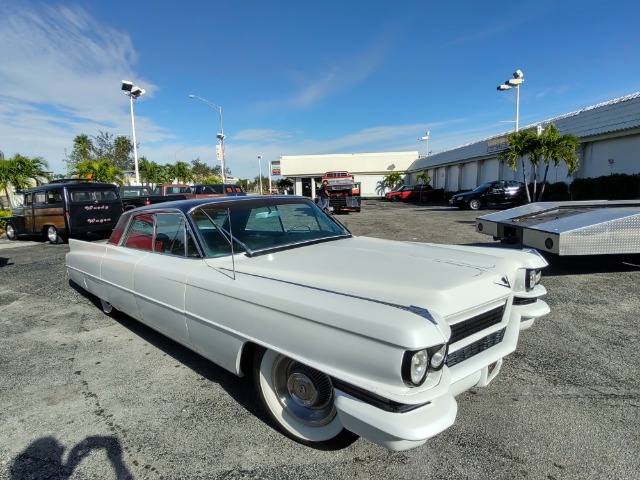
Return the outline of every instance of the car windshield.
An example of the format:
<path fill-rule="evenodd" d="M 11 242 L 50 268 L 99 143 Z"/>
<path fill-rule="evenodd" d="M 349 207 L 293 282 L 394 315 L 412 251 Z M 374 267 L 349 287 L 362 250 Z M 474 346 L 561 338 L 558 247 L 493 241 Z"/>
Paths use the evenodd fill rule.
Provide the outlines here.
<path fill-rule="evenodd" d="M 486 183 L 482 184 L 474 189 L 473 192 L 482 192 L 490 188 L 493 184 L 490 182 L 488 183 Z"/>
<path fill-rule="evenodd" d="M 219 202 L 202 205 L 191 212 L 191 216 L 204 246 L 208 257 L 219 257 L 231 254 L 231 238 L 234 251 L 244 251 L 250 256 L 317 242 L 339 239 L 350 236 L 349 232 L 337 222 L 333 220 L 313 203 L 305 198 L 272 198 L 232 202 Z"/>

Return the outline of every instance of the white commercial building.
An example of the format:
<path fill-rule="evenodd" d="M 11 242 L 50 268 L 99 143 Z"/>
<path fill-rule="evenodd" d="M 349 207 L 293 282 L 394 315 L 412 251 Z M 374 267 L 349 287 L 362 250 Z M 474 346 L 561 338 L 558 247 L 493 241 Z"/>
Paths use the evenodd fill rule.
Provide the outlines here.
<path fill-rule="evenodd" d="M 629 174 L 640 174 L 640 92 L 520 128 L 540 130 L 553 123 L 561 134 L 572 134 L 578 137 L 580 142 L 578 151 L 579 169 L 570 176 L 565 164 L 561 163 L 556 167 L 552 165 L 546 181 L 571 183 L 574 178 L 592 178 L 616 173 Z M 498 154 L 506 145 L 509 132 L 416 160 L 408 169 L 406 183 L 416 183 L 416 176 L 425 171 L 430 174 L 432 187 L 452 191 L 471 189 L 485 182 L 500 179 L 522 181 L 523 176 L 520 163 L 516 172 L 498 161 Z M 529 161 L 525 160 L 527 180 L 532 181 Z M 538 170 L 538 181 L 542 180 L 544 168 Z"/>
<path fill-rule="evenodd" d="M 317 184 L 326 171 L 347 171 L 354 175 L 355 181 L 361 183 L 362 197 L 379 197 L 386 193 L 383 183 L 384 177 L 394 171 L 406 174 L 405 185 L 418 183 L 417 176 L 426 171 L 430 175 L 432 187 L 449 191 L 471 190 L 484 182 L 501 179 L 522 181 L 521 164 L 515 172 L 497 160 L 499 152 L 505 148 L 509 132 L 495 136 L 426 157 L 419 157 L 417 151 L 372 153 L 284 156 L 280 158 L 281 175 L 294 181 L 294 194 L 314 197 Z M 578 154 L 580 165 L 578 171 L 569 176 L 566 165 L 551 166 L 546 181 L 571 183 L 574 178 L 599 177 L 615 173 L 640 174 L 640 91 L 639 92 L 520 128 L 540 130 L 553 123 L 561 134 L 573 134 L 580 139 Z M 531 182 L 530 163 L 525 161 L 527 180 Z M 541 181 L 544 168 L 538 172 Z"/>
<path fill-rule="evenodd" d="M 383 182 L 384 177 L 393 171 L 404 173 L 418 156 L 418 151 L 402 152 L 364 153 L 343 154 L 280 156 L 280 174 L 294 182 L 294 194 L 315 197 L 315 192 L 324 173 L 330 171 L 348 171 L 361 186 L 361 197 L 381 197 L 386 191 Z"/>

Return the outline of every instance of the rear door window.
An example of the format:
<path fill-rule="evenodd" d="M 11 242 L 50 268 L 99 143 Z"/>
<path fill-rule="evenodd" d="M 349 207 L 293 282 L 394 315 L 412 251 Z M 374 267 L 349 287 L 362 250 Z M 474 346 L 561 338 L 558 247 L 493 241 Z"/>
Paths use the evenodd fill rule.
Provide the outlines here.
<path fill-rule="evenodd" d="M 127 235 L 123 245 L 126 247 L 148 251 L 153 251 L 154 216 L 155 215 L 141 214 L 134 217 L 131 222 Z"/>
<path fill-rule="evenodd" d="M 190 244 L 194 246 L 192 238 L 188 229 L 186 228 L 184 215 L 177 213 L 162 213 L 156 215 L 156 235 L 154 245 L 155 251 L 160 253 L 183 257 L 187 256 L 187 246 Z"/>
<path fill-rule="evenodd" d="M 62 204 L 62 194 L 61 190 L 51 190 L 47 192 L 47 198 L 46 203 L 49 205 L 54 205 L 58 206 Z"/>
<path fill-rule="evenodd" d="M 34 195 L 34 205 L 42 205 L 46 204 L 46 192 L 36 192 Z"/>

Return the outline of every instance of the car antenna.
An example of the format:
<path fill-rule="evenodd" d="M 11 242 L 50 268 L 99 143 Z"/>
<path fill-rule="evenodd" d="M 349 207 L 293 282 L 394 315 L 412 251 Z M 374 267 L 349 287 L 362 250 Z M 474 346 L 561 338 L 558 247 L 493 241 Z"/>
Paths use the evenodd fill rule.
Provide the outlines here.
<path fill-rule="evenodd" d="M 231 248 L 232 269 L 233 271 L 233 280 L 235 281 L 236 279 L 235 262 L 233 234 L 232 233 L 232 225 L 231 221 L 230 208 L 227 208 L 227 215 L 229 226 L 229 233 L 230 237 L 229 241 Z"/>

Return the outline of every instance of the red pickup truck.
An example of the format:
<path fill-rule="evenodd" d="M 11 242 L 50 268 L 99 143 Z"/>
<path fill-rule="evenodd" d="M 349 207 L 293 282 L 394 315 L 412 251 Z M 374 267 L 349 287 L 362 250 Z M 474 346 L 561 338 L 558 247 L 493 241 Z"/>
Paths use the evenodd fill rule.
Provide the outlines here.
<path fill-rule="evenodd" d="M 124 186 L 120 187 L 120 194 L 125 211 L 138 207 L 170 201 L 198 198 L 226 196 L 235 196 L 246 195 L 241 186 L 232 184 L 202 184 L 193 186 L 182 184 L 159 184 L 154 187 L 146 186 Z"/>

